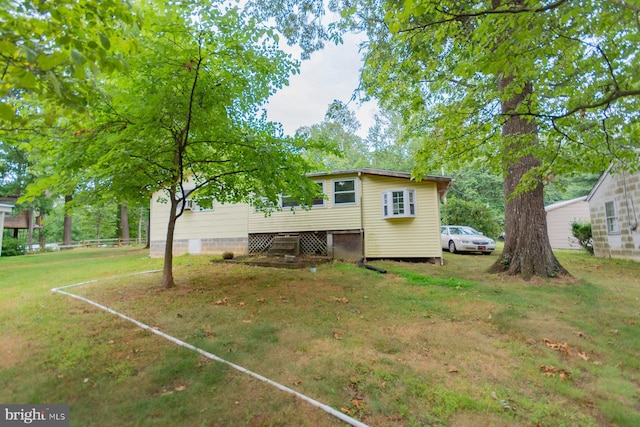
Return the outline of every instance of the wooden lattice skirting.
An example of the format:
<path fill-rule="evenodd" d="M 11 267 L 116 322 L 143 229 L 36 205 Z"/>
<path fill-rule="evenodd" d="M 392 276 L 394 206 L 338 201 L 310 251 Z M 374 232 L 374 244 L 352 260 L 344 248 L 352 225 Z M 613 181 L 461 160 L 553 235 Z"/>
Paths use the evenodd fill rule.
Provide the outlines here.
<path fill-rule="evenodd" d="M 249 253 L 266 253 L 271 246 L 275 237 L 283 235 L 298 235 L 300 242 L 300 255 L 316 255 L 327 256 L 327 232 L 320 232 L 279 233 L 271 233 L 249 234 Z"/>

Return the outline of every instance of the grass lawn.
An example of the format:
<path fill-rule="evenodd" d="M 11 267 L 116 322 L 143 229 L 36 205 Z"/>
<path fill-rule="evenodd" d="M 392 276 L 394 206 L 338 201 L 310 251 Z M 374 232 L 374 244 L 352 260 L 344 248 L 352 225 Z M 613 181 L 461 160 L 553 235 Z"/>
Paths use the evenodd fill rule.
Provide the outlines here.
<path fill-rule="evenodd" d="M 161 260 L 149 259 L 145 250 L 130 248 L 98 248 L 0 259 L 0 403 L 65 403 L 71 405 L 71 426 L 322 426 L 343 425 L 339 420 L 287 393 L 174 344 L 113 315 L 78 300 L 48 291 L 52 288 L 97 278 L 104 280 L 68 289 L 287 386 L 373 426 L 639 426 L 640 418 L 640 264 L 627 261 L 599 259 L 577 252 L 561 251 L 556 254 L 575 279 L 523 282 L 513 278 L 483 273 L 497 256 L 445 254 L 445 266 L 380 261 L 372 264 L 390 271 L 385 275 L 340 262 L 319 266 L 316 272 L 255 267 L 211 261 L 213 257 L 183 256 L 175 259 L 176 290 L 160 289 L 160 273 L 130 276 L 125 274 L 161 268 Z"/>

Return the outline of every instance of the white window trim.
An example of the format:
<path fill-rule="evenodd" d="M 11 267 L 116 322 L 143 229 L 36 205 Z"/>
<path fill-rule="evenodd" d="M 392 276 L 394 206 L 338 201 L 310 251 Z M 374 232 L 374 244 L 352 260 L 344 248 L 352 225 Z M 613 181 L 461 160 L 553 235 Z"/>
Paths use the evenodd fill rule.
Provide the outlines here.
<path fill-rule="evenodd" d="M 607 234 L 611 235 L 615 235 L 620 234 L 620 227 L 619 223 L 618 214 L 617 204 L 615 200 L 611 200 L 604 203 L 605 219 L 605 225 L 607 230 Z M 607 205 L 610 204 L 613 208 L 613 215 L 608 217 L 607 210 Z M 614 229 L 609 228 L 609 221 L 611 220 L 615 221 L 611 224 L 615 225 Z"/>
<path fill-rule="evenodd" d="M 416 217 L 416 197 L 414 189 L 402 188 L 404 189 L 395 189 L 387 190 L 382 193 L 382 215 L 384 219 L 401 218 L 412 218 Z M 393 208 L 393 193 L 399 193 L 403 193 L 403 207 L 404 213 L 400 214 L 395 214 Z M 413 205 L 413 213 L 411 213 L 411 205 Z"/>
<path fill-rule="evenodd" d="M 356 178 L 346 178 L 342 179 L 336 179 L 332 180 L 332 202 L 333 206 L 352 206 L 357 205 L 358 199 L 358 182 Z M 335 188 L 335 183 L 342 181 L 353 181 L 354 185 L 354 189 L 349 191 L 340 192 L 336 193 Z M 354 196 L 354 202 L 336 203 L 336 194 L 342 194 L 351 193 L 353 192 Z"/>

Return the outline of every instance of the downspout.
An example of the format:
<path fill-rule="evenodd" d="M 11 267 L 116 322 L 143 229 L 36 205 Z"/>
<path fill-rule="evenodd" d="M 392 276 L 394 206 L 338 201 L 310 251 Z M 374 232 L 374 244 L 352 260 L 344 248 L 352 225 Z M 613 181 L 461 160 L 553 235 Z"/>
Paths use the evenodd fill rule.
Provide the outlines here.
<path fill-rule="evenodd" d="M 629 203 L 630 201 L 627 192 L 626 173 L 623 169 L 623 185 L 624 189 L 625 199 L 627 206 L 628 227 L 629 231 L 634 231 L 637 229 L 638 225 L 637 215 L 633 201 L 631 198 L 631 210 L 633 211 L 634 219 L 634 225 L 631 224 L 631 215 Z"/>
<path fill-rule="evenodd" d="M 441 207 L 441 203 L 446 203 L 446 192 L 441 199 L 438 192 L 437 183 L 436 186 L 437 202 L 438 212 L 439 224 L 442 225 Z M 440 244 L 441 257 L 440 258 L 440 265 L 444 267 L 444 254 L 442 248 L 442 244 Z M 444 199 L 444 201 L 441 200 Z"/>
<path fill-rule="evenodd" d="M 365 249 L 363 221 L 364 210 L 363 207 L 363 196 L 362 173 L 360 170 L 358 173 L 359 188 L 359 192 L 360 218 L 360 224 L 361 248 L 361 258 L 365 260 Z"/>

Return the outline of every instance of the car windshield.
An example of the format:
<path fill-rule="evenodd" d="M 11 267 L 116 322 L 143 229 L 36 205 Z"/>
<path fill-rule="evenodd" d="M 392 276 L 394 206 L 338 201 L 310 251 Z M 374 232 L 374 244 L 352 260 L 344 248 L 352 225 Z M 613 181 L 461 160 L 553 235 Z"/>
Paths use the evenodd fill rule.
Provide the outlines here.
<path fill-rule="evenodd" d="M 482 233 L 475 229 L 471 227 L 463 227 L 471 234 L 478 235 L 482 235 Z"/>
<path fill-rule="evenodd" d="M 462 227 L 450 227 L 450 234 L 455 235 L 473 235 L 476 234 L 470 231 Z"/>

